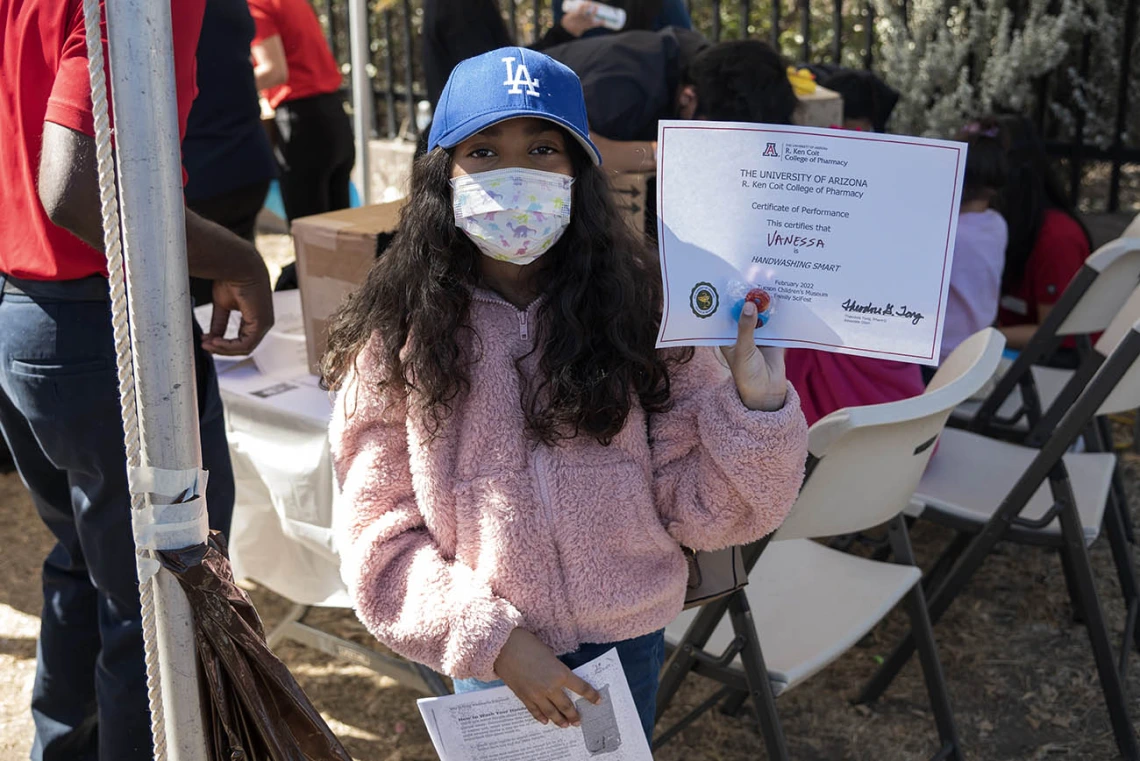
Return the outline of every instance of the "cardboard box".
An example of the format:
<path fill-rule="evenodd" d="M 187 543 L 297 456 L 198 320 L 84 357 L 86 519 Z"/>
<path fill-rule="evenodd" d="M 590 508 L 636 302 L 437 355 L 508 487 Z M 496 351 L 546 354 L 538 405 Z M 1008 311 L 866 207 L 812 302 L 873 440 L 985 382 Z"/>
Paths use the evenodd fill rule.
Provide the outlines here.
<path fill-rule="evenodd" d="M 840 94 L 826 88 L 817 86 L 815 93 L 799 96 L 800 105 L 793 119 L 796 124 L 803 126 L 827 128 L 843 124 L 843 102 Z"/>
<path fill-rule="evenodd" d="M 328 324 L 347 296 L 363 282 L 376 257 L 377 245 L 381 235 L 392 233 L 397 229 L 402 200 L 389 203 L 344 210 L 297 219 L 292 223 L 308 362 L 311 372 L 317 373 L 320 360 L 326 350 Z"/>

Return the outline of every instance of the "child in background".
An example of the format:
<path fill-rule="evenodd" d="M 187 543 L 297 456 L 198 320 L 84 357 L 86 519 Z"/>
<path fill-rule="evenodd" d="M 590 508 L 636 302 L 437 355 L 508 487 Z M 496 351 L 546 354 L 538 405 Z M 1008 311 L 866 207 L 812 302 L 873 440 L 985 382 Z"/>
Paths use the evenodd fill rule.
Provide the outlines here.
<path fill-rule="evenodd" d="M 968 144 L 967 159 L 940 359 L 944 361 L 961 342 L 978 331 L 993 325 L 997 317 L 1008 236 L 1008 227 L 1003 217 L 993 207 L 1006 183 L 1006 150 L 998 124 L 991 120 L 969 123 L 955 138 Z"/>
<path fill-rule="evenodd" d="M 1023 349 L 1091 252 L 1091 236 L 1077 217 L 1075 209 L 1051 169 L 1043 143 L 1030 121 L 1022 116 L 997 116 L 987 120 L 999 126 L 1007 147 L 1008 179 L 1000 197 L 1000 209 L 1007 222 L 1009 230 L 998 323 L 1010 349 Z M 1048 361 L 1054 366 L 1075 367 L 1079 361 L 1073 340 L 1069 337 Z"/>
<path fill-rule="evenodd" d="M 920 366 L 911 363 L 832 353 L 808 349 L 791 349 L 786 352 L 786 369 L 788 380 L 799 392 L 803 411 L 809 426 L 837 409 L 892 402 L 921 395 L 926 388 Z M 871 73 L 851 70 L 824 64 L 810 67 L 821 85 L 840 92 L 844 100 L 844 128 L 857 131 L 883 132 L 900 95 Z"/>
<path fill-rule="evenodd" d="M 330 434 L 341 500 L 336 524 L 345 572 L 359 617 L 375 636 L 395 651 L 454 677 L 457 692 L 483 688 L 503 680 L 539 721 L 565 727 L 579 722 L 567 689 L 596 703 L 600 696 L 569 669 L 616 647 L 648 737 L 652 731 L 658 675 L 664 659 L 663 627 L 682 610 L 688 568 L 681 547 L 712 549 L 753 541 L 777 529 L 797 497 L 806 455 L 806 427 L 795 390 L 785 381 L 782 351 L 755 347 L 756 308 L 744 307 L 736 345 L 722 350 L 728 371 L 712 350 L 660 353 L 654 349 L 661 309 L 661 286 L 655 259 L 618 217 L 589 134 L 581 85 L 572 71 L 540 53 L 508 47 L 460 63 L 444 89 L 425 156 L 415 161 L 410 194 L 395 239 L 335 321 L 323 367 L 328 386 L 339 390 Z"/>
<path fill-rule="evenodd" d="M 900 98 L 900 94 L 871 71 L 857 70 L 826 63 L 807 66 L 816 77 L 817 84 L 838 93 L 843 100 L 843 128 L 851 130 L 881 133 L 886 131 L 886 126 L 892 113 Z"/>

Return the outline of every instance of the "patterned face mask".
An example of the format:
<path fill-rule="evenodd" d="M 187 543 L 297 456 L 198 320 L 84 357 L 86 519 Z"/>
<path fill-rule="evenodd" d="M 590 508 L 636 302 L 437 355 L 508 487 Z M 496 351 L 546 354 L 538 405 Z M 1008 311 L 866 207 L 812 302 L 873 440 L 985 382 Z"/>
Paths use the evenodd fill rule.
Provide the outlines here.
<path fill-rule="evenodd" d="M 476 245 L 485 256 L 519 265 L 529 264 L 551 248 L 564 233 L 570 217 L 572 176 L 521 168 L 508 168 L 458 177 L 451 180 L 453 191 L 453 207 L 456 224 Z"/>

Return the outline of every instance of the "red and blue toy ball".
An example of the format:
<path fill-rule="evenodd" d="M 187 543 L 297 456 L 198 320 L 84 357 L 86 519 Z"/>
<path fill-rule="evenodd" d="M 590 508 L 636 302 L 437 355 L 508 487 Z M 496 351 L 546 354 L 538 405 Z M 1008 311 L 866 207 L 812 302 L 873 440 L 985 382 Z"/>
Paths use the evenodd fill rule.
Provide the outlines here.
<path fill-rule="evenodd" d="M 744 298 L 736 303 L 733 308 L 733 319 L 739 321 L 745 303 L 750 302 L 756 306 L 758 315 L 758 327 L 764 327 L 770 319 L 771 313 L 772 299 L 769 293 L 763 288 L 753 287 L 745 294 Z"/>

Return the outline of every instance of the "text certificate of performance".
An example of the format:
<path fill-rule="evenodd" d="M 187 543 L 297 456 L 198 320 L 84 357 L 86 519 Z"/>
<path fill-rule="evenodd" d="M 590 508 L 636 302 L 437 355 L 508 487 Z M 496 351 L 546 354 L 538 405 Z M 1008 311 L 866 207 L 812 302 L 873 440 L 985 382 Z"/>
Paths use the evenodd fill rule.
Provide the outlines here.
<path fill-rule="evenodd" d="M 664 308 L 657 346 L 731 345 L 736 339 L 737 321 L 746 298 L 758 304 L 762 324 L 754 336 L 759 344 L 804 348 L 931 365 L 938 363 L 948 293 L 967 147 L 958 142 L 829 129 L 697 121 L 660 121 L 659 129 L 657 195 L 660 259 L 664 289 Z"/>

